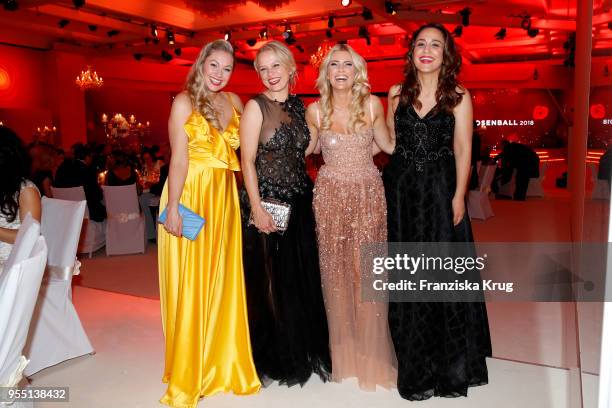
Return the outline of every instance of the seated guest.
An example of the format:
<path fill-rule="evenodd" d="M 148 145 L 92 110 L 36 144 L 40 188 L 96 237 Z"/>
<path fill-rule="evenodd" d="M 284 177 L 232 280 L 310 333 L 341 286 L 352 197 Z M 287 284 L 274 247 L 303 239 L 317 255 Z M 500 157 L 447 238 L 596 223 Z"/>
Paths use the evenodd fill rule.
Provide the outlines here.
<path fill-rule="evenodd" d="M 112 155 L 112 159 L 108 166 L 108 171 L 106 175 L 105 184 L 109 186 L 121 186 L 133 184 L 138 184 L 138 175 L 128 156 L 122 152 L 118 151 L 114 151 Z"/>
<path fill-rule="evenodd" d="M 30 154 L 32 162 L 32 174 L 31 179 L 35 184 L 42 195 L 52 198 L 51 186 L 53 182 L 56 161 L 55 154 L 55 147 L 42 143 L 36 146 L 35 148 L 30 150 Z"/>
<path fill-rule="evenodd" d="M 30 161 L 19 137 L 9 128 L 0 125 L 0 174 L 3 174 L 0 178 L 0 265 L 5 262 L 10 253 L 22 220 L 29 212 L 35 220 L 40 221 L 41 213 L 41 204 L 40 195 L 35 185 L 28 179 L 30 166 Z"/>
<path fill-rule="evenodd" d="M 496 156 L 496 160 L 501 160 L 501 183 L 506 184 L 511 180 L 514 169 L 516 169 L 516 182 L 513 200 L 525 200 L 530 178 L 535 178 L 539 177 L 539 157 L 535 151 L 529 146 L 516 142 L 511 142 L 504 140 L 501 142 L 502 152 Z"/>
<path fill-rule="evenodd" d="M 106 217 L 106 210 L 103 204 L 103 194 L 97 180 L 97 173 L 95 167 L 92 165 L 93 159 L 92 153 L 89 147 L 79 143 L 73 146 L 72 149 L 74 156 L 73 160 L 67 159 L 58 167 L 53 186 L 63 188 L 82 186 L 84 188 L 90 219 L 97 222 L 103 221 Z"/>
<path fill-rule="evenodd" d="M 144 188 L 149 188 L 153 185 L 159 182 L 160 174 L 160 169 L 163 162 L 157 159 L 150 150 L 144 150 L 141 155 L 142 161 L 142 183 Z"/>
<path fill-rule="evenodd" d="M 157 183 L 153 184 L 150 188 L 151 193 L 157 196 L 161 196 L 161 193 L 168 176 L 169 171 L 170 157 L 170 147 L 168 144 L 164 144 L 159 150 L 161 155 L 158 159 L 158 162 L 164 163 L 160 166 L 159 175 L 159 179 Z"/>

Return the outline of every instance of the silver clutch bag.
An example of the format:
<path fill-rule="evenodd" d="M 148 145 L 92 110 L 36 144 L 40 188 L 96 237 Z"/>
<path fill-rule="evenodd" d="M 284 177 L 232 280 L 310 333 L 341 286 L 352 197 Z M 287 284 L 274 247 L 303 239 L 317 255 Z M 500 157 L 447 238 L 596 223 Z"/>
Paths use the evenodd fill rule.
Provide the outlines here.
<path fill-rule="evenodd" d="M 285 232 L 288 227 L 291 210 L 291 205 L 275 199 L 271 198 L 266 198 L 261 200 L 261 204 L 264 209 L 271 215 L 275 224 L 277 231 L 281 233 Z M 253 225 L 254 223 L 252 212 L 249 219 L 249 225 Z"/>

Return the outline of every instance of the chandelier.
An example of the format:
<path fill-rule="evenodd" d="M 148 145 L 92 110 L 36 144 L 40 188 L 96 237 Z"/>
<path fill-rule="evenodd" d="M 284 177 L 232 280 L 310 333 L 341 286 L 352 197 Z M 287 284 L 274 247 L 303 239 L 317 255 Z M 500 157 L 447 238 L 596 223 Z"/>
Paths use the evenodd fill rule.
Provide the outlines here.
<path fill-rule="evenodd" d="M 80 88 L 83 91 L 91 89 L 99 89 L 103 84 L 103 78 L 98 76 L 96 71 L 92 71 L 91 66 L 87 65 L 87 70 L 81 72 L 81 75 L 77 76 L 75 82 Z"/>
<path fill-rule="evenodd" d="M 317 70 L 318 70 L 328 52 L 330 51 L 333 46 L 332 41 L 324 40 L 319 46 L 316 52 L 310 56 L 310 64 Z"/>
<path fill-rule="evenodd" d="M 112 117 L 110 117 L 103 112 L 101 120 L 107 138 L 111 144 L 120 145 L 121 139 L 125 139 L 129 136 L 134 136 L 142 146 L 143 138 L 150 137 L 151 133 L 150 122 L 146 121 L 145 123 L 137 122 L 136 118 L 133 114 L 126 118 L 121 113 L 117 113 Z"/>

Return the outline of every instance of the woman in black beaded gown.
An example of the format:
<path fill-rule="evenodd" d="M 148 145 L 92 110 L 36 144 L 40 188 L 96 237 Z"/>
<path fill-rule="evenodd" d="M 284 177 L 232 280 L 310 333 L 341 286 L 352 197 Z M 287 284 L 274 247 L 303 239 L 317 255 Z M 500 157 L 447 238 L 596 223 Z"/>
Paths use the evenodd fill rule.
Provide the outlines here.
<path fill-rule="evenodd" d="M 465 196 L 469 179 L 472 125 L 472 106 L 469 92 L 456 82 L 461 62 L 452 37 L 442 25 L 427 24 L 414 33 L 407 58 L 404 84 L 393 86 L 389 93 L 388 123 L 396 138 L 396 147 L 383 174 L 388 211 L 388 242 L 473 242 L 470 221 L 465 209 Z M 467 396 L 468 387 L 487 384 L 488 374 L 485 358 L 491 355 L 491 345 L 485 303 L 396 303 L 389 305 L 389 324 L 398 360 L 398 390 L 403 398 L 411 400 L 423 400 L 435 396 L 450 397 Z"/>
<path fill-rule="evenodd" d="M 331 366 L 327 323 L 322 294 L 314 216 L 312 208 L 313 185 L 305 170 L 305 155 L 313 151 L 316 140 L 311 141 L 305 118 L 305 110 L 302 100 L 288 92 L 295 75 L 296 67 L 292 54 L 283 44 L 272 40 L 259 50 L 255 60 L 255 67 L 267 91 L 248 101 L 241 119 L 240 130 L 242 165 L 246 190 L 241 193 L 244 238 L 243 245 L 245 276 L 250 330 L 254 361 L 259 375 L 265 385 L 272 379 L 288 385 L 304 384 L 314 371 L 325 381 L 329 378 Z M 277 232 L 271 216 L 261 206 L 262 198 L 273 198 L 292 205 L 288 229 L 282 234 Z M 251 212 L 255 225 L 247 225 Z"/>

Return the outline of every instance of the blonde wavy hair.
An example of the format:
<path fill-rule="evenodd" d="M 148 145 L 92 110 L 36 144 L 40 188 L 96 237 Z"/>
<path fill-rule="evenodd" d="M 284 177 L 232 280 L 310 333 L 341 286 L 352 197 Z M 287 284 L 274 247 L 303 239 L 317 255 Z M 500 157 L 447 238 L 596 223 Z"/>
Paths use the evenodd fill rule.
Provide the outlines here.
<path fill-rule="evenodd" d="M 203 72 L 203 67 L 206 60 L 214 51 L 223 51 L 229 53 L 234 60 L 234 51 L 232 46 L 229 42 L 220 39 L 208 43 L 201 51 L 198 57 L 192 66 L 188 74 L 184 89 L 189 93 L 194 109 L 204 116 L 205 119 L 216 129 L 221 130 L 221 126 L 215 109 L 210 98 L 210 92 L 206 87 Z"/>
<path fill-rule="evenodd" d="M 327 77 L 329 65 L 332 59 L 333 54 L 338 51 L 347 51 L 351 56 L 355 69 L 355 74 L 354 83 L 352 87 L 352 96 L 349 108 L 350 115 L 348 125 L 348 131 L 353 132 L 361 125 L 366 125 L 367 122 L 363 119 L 365 113 L 364 106 L 366 100 L 370 94 L 370 86 L 368 81 L 366 61 L 356 52 L 349 46 L 345 44 L 336 44 L 328 53 L 321 64 L 316 84 L 320 93 L 321 125 L 320 123 L 321 130 L 329 130 L 331 127 L 331 116 L 333 112 L 333 91 L 330 83 Z"/>
<path fill-rule="evenodd" d="M 260 47 L 253 62 L 255 69 L 259 76 L 259 68 L 258 64 L 260 55 L 265 52 L 271 51 L 278 57 L 280 61 L 290 72 L 290 78 L 289 85 L 290 89 L 294 87 L 297 81 L 297 66 L 293 55 L 289 48 L 279 41 L 272 40 Z"/>

